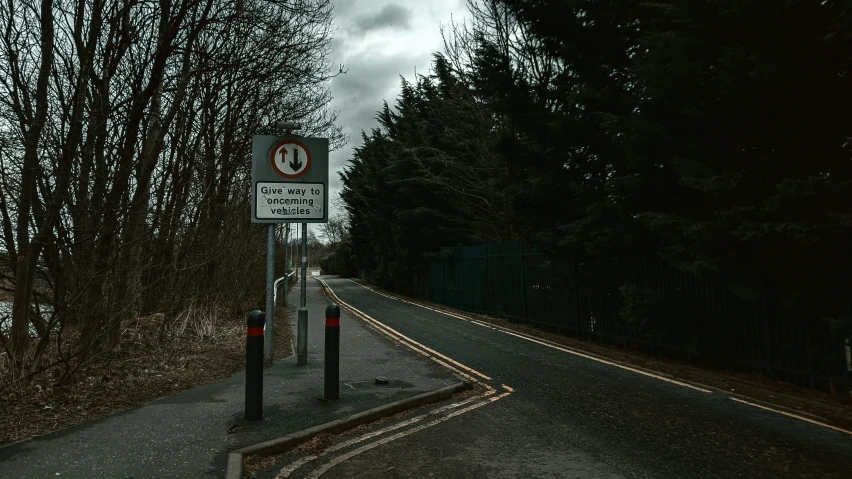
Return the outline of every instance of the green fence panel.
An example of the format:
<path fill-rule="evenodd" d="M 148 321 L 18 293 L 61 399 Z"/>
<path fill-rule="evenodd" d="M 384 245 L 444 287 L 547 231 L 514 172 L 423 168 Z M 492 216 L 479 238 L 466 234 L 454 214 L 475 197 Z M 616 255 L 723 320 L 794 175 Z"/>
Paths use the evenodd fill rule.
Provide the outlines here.
<path fill-rule="evenodd" d="M 574 336 L 664 357 L 718 367 L 762 372 L 769 377 L 820 390 L 833 390 L 841 382 L 849 382 L 845 344 L 820 319 L 811 317 L 801 304 L 793 308 L 779 298 L 769 296 L 757 299 L 745 299 L 734 294 L 723 284 L 710 278 L 674 268 L 655 258 L 580 259 L 573 261 L 551 259 L 522 243 L 506 242 L 457 248 L 446 260 L 432 262 L 429 269 L 428 292 L 431 301 L 462 310 L 494 315 L 547 327 Z M 847 295 L 834 301 L 848 305 L 848 316 L 852 316 L 852 300 Z"/>

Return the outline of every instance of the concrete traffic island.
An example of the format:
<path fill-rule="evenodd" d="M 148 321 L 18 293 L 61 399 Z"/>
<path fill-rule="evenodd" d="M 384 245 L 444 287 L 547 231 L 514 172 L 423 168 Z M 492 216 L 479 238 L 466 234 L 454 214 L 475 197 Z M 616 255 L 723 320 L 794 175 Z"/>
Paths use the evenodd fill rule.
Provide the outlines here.
<path fill-rule="evenodd" d="M 452 385 L 404 399 L 355 414 L 347 418 L 333 421 L 250 446 L 245 447 L 230 453 L 228 459 L 227 479 L 239 479 L 243 477 L 245 457 L 252 455 L 273 455 L 283 453 L 299 445 L 312 439 L 319 434 L 339 434 L 349 429 L 375 421 L 413 408 L 447 399 L 458 393 L 470 388 L 470 384 L 466 382 L 459 382 Z"/>
<path fill-rule="evenodd" d="M 318 281 L 309 277 L 307 281 L 308 337 L 307 365 L 294 363 L 296 370 L 318 370 L 309 376 L 315 379 L 316 395 L 310 394 L 320 408 L 338 408 L 349 411 L 360 409 L 359 405 L 381 398 L 390 400 L 396 397 L 407 396 L 347 416 L 270 439 L 232 451 L 228 456 L 227 479 L 243 478 L 245 459 L 250 456 L 264 456 L 281 454 L 321 434 L 339 434 L 345 431 L 413 408 L 447 399 L 460 392 L 470 388 L 470 383 L 401 347 L 366 327 L 360 320 L 341 313 L 340 308 L 330 302 Z M 298 308 L 295 301 L 288 301 L 292 328 L 297 328 Z M 407 393 L 428 388 L 430 384 L 443 383 L 447 381 L 451 383 L 414 395 Z M 335 370 L 329 361 L 339 363 L 339 369 Z M 298 294 L 298 288 L 294 288 L 293 294 Z M 365 395 L 374 399 L 365 401 Z"/>

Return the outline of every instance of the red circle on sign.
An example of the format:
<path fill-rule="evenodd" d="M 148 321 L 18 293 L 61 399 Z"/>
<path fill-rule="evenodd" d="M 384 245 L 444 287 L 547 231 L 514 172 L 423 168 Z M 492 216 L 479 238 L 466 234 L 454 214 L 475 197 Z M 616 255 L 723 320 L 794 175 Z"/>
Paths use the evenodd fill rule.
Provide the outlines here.
<path fill-rule="evenodd" d="M 283 177 L 291 179 L 298 178 L 306 174 L 309 170 L 311 166 L 311 154 L 308 148 L 300 141 L 290 139 L 292 140 L 284 140 L 279 142 L 274 145 L 271 151 L 270 158 L 271 166 L 276 173 Z M 304 169 L 297 173 L 291 174 L 286 173 L 280 169 L 276 163 L 275 157 L 279 150 L 289 144 L 294 144 L 300 147 L 306 153 L 306 163 Z"/>

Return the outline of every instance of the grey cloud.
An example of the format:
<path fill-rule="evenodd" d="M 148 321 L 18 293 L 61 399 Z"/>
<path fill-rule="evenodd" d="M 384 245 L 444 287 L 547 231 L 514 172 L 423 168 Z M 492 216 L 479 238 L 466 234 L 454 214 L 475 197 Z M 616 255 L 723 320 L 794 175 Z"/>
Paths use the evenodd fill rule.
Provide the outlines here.
<path fill-rule="evenodd" d="M 347 38 L 340 34 L 336 34 L 329 43 L 329 48 L 333 51 L 339 55 L 344 51 L 344 48 L 347 44 Z"/>
<path fill-rule="evenodd" d="M 381 109 L 383 99 L 393 106 L 399 92 L 400 74 L 410 80 L 414 78 L 415 66 L 418 72 L 426 73 L 430 65 L 430 53 L 441 49 L 440 39 L 435 39 L 439 21 L 448 21 L 450 13 L 466 0 L 444 0 L 428 2 L 421 0 L 369 0 L 333 0 L 336 31 L 330 47 L 334 50 L 332 62 L 344 64 L 349 73 L 334 78 L 331 83 L 331 90 L 334 97 L 331 107 L 339 113 L 338 122 L 350 137 L 350 144 L 330 154 L 329 192 L 331 197 L 343 187 L 337 174 L 351 158 L 352 148 L 361 145 L 361 130 L 368 132 L 377 126 L 376 112 Z M 418 39 L 422 31 L 423 42 L 435 43 L 427 52 L 415 53 L 405 49 L 399 53 L 389 53 L 400 49 L 397 42 Z M 368 33 L 381 30 L 381 39 L 372 38 Z M 418 52 L 423 50 L 422 45 L 416 45 Z M 331 208 L 331 215 L 337 212 L 335 208 Z"/>
<path fill-rule="evenodd" d="M 400 81 L 400 74 L 409 77 L 413 75 L 413 66 L 409 55 L 405 52 L 395 55 L 356 55 L 351 63 L 347 64 L 348 73 L 332 79 L 332 89 L 334 96 L 333 108 L 339 112 L 338 122 L 344 126 L 344 130 L 350 135 L 350 143 L 340 150 L 332 153 L 330 159 L 330 192 L 338 191 L 342 186 L 337 174 L 351 158 L 353 147 L 361 145 L 361 129 L 365 130 L 369 135 L 371 129 L 378 126 L 375 116 L 382 106 L 382 100 L 386 100 L 392 107 L 396 98 Z M 411 74 L 406 74 L 405 70 L 411 70 Z"/>
<path fill-rule="evenodd" d="M 363 5 L 370 2 L 365 2 L 361 0 L 332 0 L 333 8 L 333 13 L 336 18 L 347 18 L 354 12 L 362 9 Z"/>
<path fill-rule="evenodd" d="M 394 99 L 401 80 L 400 75 L 413 76 L 413 66 L 409 66 L 411 61 L 405 51 L 395 55 L 359 55 L 347 64 L 348 72 L 333 79 L 331 86 L 335 96 L 335 108 L 340 110 L 342 117 L 352 118 L 351 112 L 366 107 L 375 111 L 380 109 L 382 98 L 390 102 Z M 345 120 L 343 124 L 352 124 Z M 410 73 L 405 72 L 406 68 Z"/>
<path fill-rule="evenodd" d="M 401 28 L 410 28 L 409 20 L 411 16 L 411 11 L 395 3 L 385 5 L 378 13 L 359 16 L 355 21 L 352 28 L 356 33 L 363 33 L 388 27 Z"/>

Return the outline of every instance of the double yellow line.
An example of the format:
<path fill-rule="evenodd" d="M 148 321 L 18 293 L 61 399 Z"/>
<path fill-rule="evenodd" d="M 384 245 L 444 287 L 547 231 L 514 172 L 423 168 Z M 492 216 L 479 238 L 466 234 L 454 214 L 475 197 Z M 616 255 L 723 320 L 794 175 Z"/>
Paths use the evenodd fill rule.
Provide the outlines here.
<path fill-rule="evenodd" d="M 415 352 L 435 362 L 459 375 L 492 391 L 495 389 L 484 381 L 491 381 L 492 378 L 472 368 L 458 362 L 404 335 L 398 331 L 384 324 L 340 299 L 323 279 L 317 278 L 327 292 L 337 304 L 354 316 L 362 320 L 382 334 Z"/>

